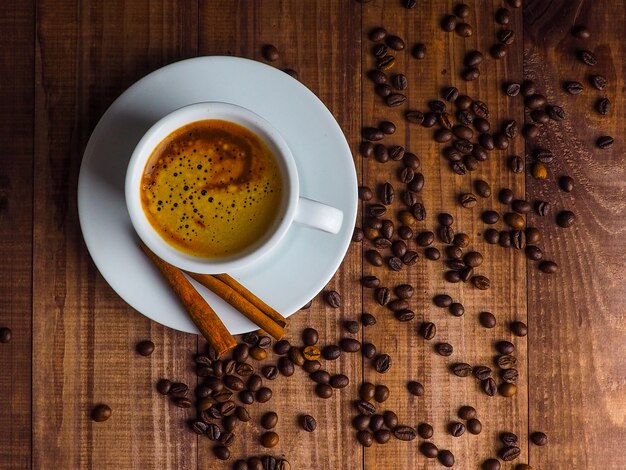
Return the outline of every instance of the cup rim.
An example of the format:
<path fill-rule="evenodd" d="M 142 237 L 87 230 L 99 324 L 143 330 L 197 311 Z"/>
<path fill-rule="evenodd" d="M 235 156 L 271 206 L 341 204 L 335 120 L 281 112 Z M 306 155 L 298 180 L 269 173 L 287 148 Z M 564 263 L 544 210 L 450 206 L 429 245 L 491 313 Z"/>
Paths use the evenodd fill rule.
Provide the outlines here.
<path fill-rule="evenodd" d="M 131 222 L 138 236 L 145 245 L 158 256 L 167 262 L 181 269 L 192 272 L 206 274 L 216 274 L 234 271 L 254 263 L 264 256 L 276 246 L 284 236 L 294 219 L 299 193 L 299 181 L 295 161 L 288 145 L 278 131 L 266 120 L 256 113 L 242 106 L 220 101 L 205 101 L 184 106 L 167 114 L 149 128 L 137 144 L 130 158 L 127 169 L 125 183 L 125 199 Z M 144 213 L 140 197 L 140 183 L 146 163 L 157 144 L 177 129 L 190 123 L 205 119 L 222 119 L 244 126 L 260 138 L 273 152 L 282 174 L 283 186 L 283 197 L 280 209 L 272 226 L 264 236 L 249 247 L 230 256 L 215 258 L 192 256 L 167 243 L 152 226 Z"/>

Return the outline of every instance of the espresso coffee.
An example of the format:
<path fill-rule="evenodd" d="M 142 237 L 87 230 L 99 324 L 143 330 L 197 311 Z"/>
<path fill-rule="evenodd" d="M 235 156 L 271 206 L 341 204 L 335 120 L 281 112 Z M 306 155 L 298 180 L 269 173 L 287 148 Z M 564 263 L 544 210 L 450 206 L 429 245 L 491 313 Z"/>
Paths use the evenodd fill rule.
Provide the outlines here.
<path fill-rule="evenodd" d="M 211 119 L 193 122 L 171 133 L 155 148 L 144 169 L 140 191 L 142 207 L 150 223 L 157 233 L 172 246 L 185 253 L 200 257 L 215 258 L 231 256 L 243 251 L 265 236 L 271 229 L 281 211 L 282 197 L 282 179 L 277 160 L 266 144 L 255 134 L 243 126 L 224 120 Z"/>

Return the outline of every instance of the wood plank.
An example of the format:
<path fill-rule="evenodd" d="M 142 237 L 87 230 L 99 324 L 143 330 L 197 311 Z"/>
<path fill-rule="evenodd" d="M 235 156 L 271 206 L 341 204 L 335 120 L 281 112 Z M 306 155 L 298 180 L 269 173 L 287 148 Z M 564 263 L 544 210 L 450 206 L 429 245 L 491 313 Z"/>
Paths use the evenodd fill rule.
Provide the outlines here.
<path fill-rule="evenodd" d="M 278 47 L 281 57 L 274 65 L 280 68 L 294 68 L 300 80 L 322 99 L 338 120 L 356 156 L 360 113 L 360 8 L 357 3 L 338 0 L 326 0 L 316 3 L 315 9 L 307 8 L 306 2 L 270 1 L 262 3 L 239 1 L 218 4 L 206 1 L 200 2 L 200 53 L 237 55 L 262 60 L 261 47 L 270 42 Z M 232 468 L 233 460 L 267 454 L 285 457 L 295 469 L 306 468 L 349 469 L 361 467 L 363 453 L 354 445 L 350 424 L 350 402 L 356 394 L 356 388 L 361 369 L 361 360 L 358 354 L 343 354 L 340 360 L 323 364 L 330 373 L 343 372 L 351 378 L 351 384 L 326 401 L 315 396 L 313 384 L 302 370 L 298 370 L 290 380 L 282 377 L 268 384 L 274 392 L 271 402 L 249 407 L 253 420 L 237 429 L 237 443 L 233 446 L 231 461 L 221 464 L 212 454 L 210 442 L 202 438 L 198 445 L 198 462 L 200 469 Z M 286 338 L 299 345 L 302 328 L 313 326 L 320 332 L 320 346 L 336 341 L 342 336 L 341 322 L 346 319 L 357 319 L 361 308 L 360 290 L 356 287 L 361 274 L 360 246 L 352 245 L 341 268 L 327 287 L 343 294 L 343 309 L 333 309 L 325 305 L 320 297 L 315 300 L 311 309 L 297 313 L 290 319 Z M 257 443 L 262 430 L 258 419 L 267 410 L 275 410 L 279 415 L 278 433 L 281 439 L 279 446 L 271 450 L 264 449 Z M 309 413 L 316 417 L 319 427 L 309 435 L 299 427 L 297 420 L 301 413 Z M 264 363 L 275 363 L 278 357 L 272 354 Z M 360 174 L 360 160 L 356 166 Z"/>
<path fill-rule="evenodd" d="M 544 236 L 542 247 L 546 256 L 557 262 L 560 268 L 556 275 L 546 276 L 529 266 L 528 277 L 529 297 L 530 379 L 533 386 L 530 390 L 529 429 L 545 431 L 549 437 L 548 448 L 530 447 L 533 468 L 570 468 L 617 469 L 626 467 L 623 445 L 626 440 L 625 416 L 626 404 L 623 364 L 626 353 L 623 305 L 626 298 L 626 279 L 623 268 L 626 262 L 623 216 L 625 212 L 626 169 L 623 165 L 625 106 L 626 47 L 620 37 L 623 33 L 626 3 L 621 0 L 606 4 L 591 2 L 525 2 L 525 77 L 534 80 L 550 100 L 561 104 L 567 113 L 567 120 L 549 126 L 537 144 L 551 149 L 557 157 L 547 182 L 527 181 L 527 192 L 534 197 L 552 202 L 550 216 L 535 219 Z M 568 230 L 555 227 L 555 214 L 561 209 L 570 209 L 578 215 L 576 225 Z M 597 66 L 591 68 L 576 60 L 575 55 L 581 47 L 594 52 L 598 58 Z M 576 96 L 567 95 L 560 86 L 566 80 L 577 80 L 585 85 L 584 93 Z M 587 76 L 592 73 L 605 75 L 610 84 L 601 92 L 588 85 Z M 575 190 L 568 194 L 559 190 L 554 182 L 564 173 L 574 178 Z M 576 39 L 568 33 L 574 23 L 584 23 L 592 33 L 588 40 Z M 594 102 L 602 97 L 608 97 L 612 103 L 611 113 L 603 118 L 594 109 Z M 593 143 L 602 133 L 615 136 L 615 144 L 610 150 L 599 150 Z"/>
<path fill-rule="evenodd" d="M 195 464 L 195 442 L 179 432 L 185 425 L 183 412 L 154 396 L 154 383 L 163 376 L 185 380 L 192 379 L 187 363 L 189 352 L 196 348 L 196 337 L 175 332 L 157 325 L 133 311 L 117 297 L 96 271 L 81 240 L 76 208 L 76 185 L 81 156 L 93 127 L 114 98 L 141 76 L 169 62 L 197 54 L 197 5 L 195 1 L 182 2 L 168 1 L 58 2 L 38 1 L 37 25 L 34 217 L 35 221 L 33 328 L 33 467 L 44 468 L 52 462 L 60 468 L 192 468 Z M 90 421 L 90 410 L 97 403 L 108 403 L 113 410 L 112 418 L 103 424 Z M 149 359 L 134 353 L 135 342 L 149 338 L 154 341 L 157 349 Z"/>
<path fill-rule="evenodd" d="M 27 469 L 31 467 L 30 453 L 31 449 L 31 339 L 32 243 L 33 117 L 34 36 L 33 29 L 35 7 L 32 1 L 0 4 L 0 15 L 3 33 L 0 40 L 0 152 L 3 161 L 0 170 L 0 251 L 3 255 L 3 261 L 0 265 L 0 326 L 12 329 L 12 341 L 0 345 L 0 394 L 2 401 L 0 408 L 0 426 L 3 430 L 0 436 L 0 469 Z"/>
<path fill-rule="evenodd" d="M 465 52 L 475 49 L 487 52 L 495 40 L 494 11 L 501 3 L 483 1 L 472 4 L 468 22 L 474 27 L 474 35 L 466 40 L 439 27 L 441 18 L 452 10 L 456 2 L 422 1 L 415 9 L 405 10 L 398 2 L 370 3 L 363 6 L 362 58 L 365 72 L 375 66 L 370 50 L 374 44 L 366 37 L 371 29 L 380 26 L 405 39 L 406 50 L 393 52 L 398 62 L 388 76 L 402 72 L 408 77 L 407 106 L 389 109 L 374 92 L 372 83 L 365 78 L 363 97 L 363 126 L 371 126 L 390 118 L 398 127 L 395 134 L 384 139 L 384 145 L 399 144 L 420 157 L 426 184 L 419 196 L 427 211 L 427 219 L 414 225 L 416 233 L 426 230 L 436 232 L 438 212 L 446 211 L 454 216 L 454 231 L 468 233 L 471 241 L 467 250 L 478 250 L 486 260 L 476 271 L 492 280 L 492 288 L 487 291 L 478 291 L 469 284 L 450 284 L 443 280 L 444 264 L 424 258 L 424 248 L 417 248 L 420 258 L 417 263 L 396 273 L 386 267 L 376 268 L 364 262 L 364 274 L 377 274 L 388 288 L 407 282 L 417 289 L 409 304 L 417 316 L 411 323 L 399 323 L 387 308 L 378 305 L 372 292 L 365 292 L 364 307 L 378 317 L 378 326 L 365 331 L 365 340 L 375 344 L 379 352 L 391 354 L 394 363 L 385 375 L 377 374 L 369 364 L 365 364 L 365 378 L 373 383 L 384 383 L 390 388 L 392 397 L 378 408 L 396 411 L 401 423 L 411 426 L 427 421 L 436 429 L 432 441 L 441 449 L 451 450 L 461 468 L 478 468 L 483 459 L 496 454 L 497 433 L 506 430 L 526 434 L 527 382 L 525 377 L 521 380 L 518 395 L 512 399 L 486 396 L 472 377 L 462 379 L 451 374 L 447 368 L 454 362 L 493 366 L 494 342 L 511 337 L 506 325 L 513 319 L 526 320 L 525 260 L 522 253 L 485 244 L 482 235 L 486 227 L 480 221 L 481 211 L 489 209 L 504 210 L 496 198 L 500 187 L 510 187 L 519 198 L 524 195 L 524 177 L 515 175 L 506 167 L 506 156 L 523 152 L 523 142 L 518 137 L 507 151 L 493 151 L 477 171 L 462 177 L 452 173 L 441 153 L 443 146 L 432 141 L 433 130 L 405 122 L 403 112 L 409 108 L 425 111 L 429 100 L 439 99 L 442 87 L 454 85 L 463 93 L 488 103 L 492 128 L 498 127 L 506 117 L 523 121 L 521 102 L 508 100 L 499 89 L 505 77 L 519 79 L 522 74 L 522 42 L 513 43 L 507 59 L 497 62 L 485 54 L 480 79 L 466 83 L 459 77 Z M 393 439 L 387 445 L 375 445 L 365 451 L 365 468 L 440 468 L 436 461 L 428 461 L 415 450 L 421 439 L 409 444 Z M 402 165 L 392 161 L 382 164 L 370 158 L 365 164 L 364 181 L 373 189 L 388 180 L 396 190 L 396 201 L 387 212 L 398 226 L 396 215 L 403 206 L 401 196 L 406 187 L 396 177 Z M 474 405 L 483 424 L 483 431 L 478 437 L 467 433 L 459 438 L 451 437 L 446 428 L 461 405 Z M 472 210 L 461 208 L 455 201 L 460 193 L 472 191 L 472 183 L 482 178 L 492 185 L 492 198 L 480 199 Z M 432 305 L 433 295 L 445 293 L 462 303 L 466 312 L 462 319 Z M 484 310 L 494 312 L 498 323 L 496 328 L 487 331 L 478 324 L 478 313 Z M 437 327 L 437 336 L 431 341 L 425 341 L 417 332 L 422 321 L 433 321 Z M 444 341 L 453 345 L 454 353 L 449 358 L 438 356 L 433 350 L 435 343 Z M 420 381 L 426 389 L 423 397 L 411 397 L 406 389 L 409 380 Z M 426 57 L 419 62 L 409 54 L 417 41 L 426 44 Z M 517 339 L 517 356 L 525 376 L 526 343 Z M 512 21 L 513 30 L 521 31 L 521 13 L 518 9 Z M 444 245 L 437 240 L 433 245 L 441 250 L 444 259 Z M 416 249 L 415 239 L 408 241 L 409 249 Z M 372 249 L 372 243 L 365 243 L 364 250 Z M 391 255 L 385 249 L 384 259 Z"/>

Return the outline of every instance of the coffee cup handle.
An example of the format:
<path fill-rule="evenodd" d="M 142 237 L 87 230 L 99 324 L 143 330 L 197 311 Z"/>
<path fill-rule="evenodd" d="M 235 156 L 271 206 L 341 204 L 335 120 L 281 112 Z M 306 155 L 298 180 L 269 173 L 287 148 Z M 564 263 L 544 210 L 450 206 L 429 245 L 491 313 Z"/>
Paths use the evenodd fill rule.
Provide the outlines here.
<path fill-rule="evenodd" d="M 299 197 L 298 203 L 294 218 L 294 222 L 303 225 L 333 234 L 337 234 L 341 228 L 343 220 L 343 212 L 337 208 L 303 197 Z"/>

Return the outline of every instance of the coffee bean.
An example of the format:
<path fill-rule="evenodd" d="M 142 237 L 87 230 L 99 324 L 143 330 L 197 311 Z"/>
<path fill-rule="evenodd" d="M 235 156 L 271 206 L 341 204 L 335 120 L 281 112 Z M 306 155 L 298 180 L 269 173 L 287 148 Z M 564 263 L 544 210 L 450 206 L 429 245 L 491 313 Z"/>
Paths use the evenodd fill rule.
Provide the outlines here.
<path fill-rule="evenodd" d="M 356 352 L 360 350 L 361 344 L 357 339 L 345 337 L 340 339 L 339 344 L 340 348 L 344 351 L 350 353 Z"/>
<path fill-rule="evenodd" d="M 112 414 L 112 410 L 107 404 L 102 404 L 97 406 L 92 410 L 91 415 L 93 421 L 98 422 L 102 422 L 106 421 L 110 418 Z"/>
<path fill-rule="evenodd" d="M 432 340 L 435 337 L 436 333 L 436 326 L 434 323 L 430 322 L 426 322 L 421 325 L 421 333 L 424 339 L 428 340 Z"/>
<path fill-rule="evenodd" d="M 384 28 L 380 27 L 379 27 L 372 29 L 369 34 L 369 38 L 370 40 L 375 42 L 383 40 L 387 36 L 387 32 Z"/>
<path fill-rule="evenodd" d="M 531 111 L 530 115 L 532 120 L 537 123 L 541 124 L 545 124 L 550 121 L 549 120 L 549 116 L 545 111 L 536 109 L 532 111 Z"/>
<path fill-rule="evenodd" d="M 403 74 L 397 74 L 392 77 L 391 82 L 392 86 L 398 90 L 404 90 L 406 89 L 408 85 L 408 81 L 405 75 Z M 395 132 L 395 126 L 394 126 L 393 130 L 394 131 L 389 133 L 392 134 Z"/>
<path fill-rule="evenodd" d="M 370 447 L 373 443 L 373 436 L 371 432 L 364 430 L 363 431 L 359 431 L 357 434 L 357 439 L 360 444 L 364 447 Z"/>
<path fill-rule="evenodd" d="M 383 44 L 375 44 L 372 48 L 372 53 L 375 57 L 379 59 L 386 56 L 388 52 L 388 47 Z"/>
<path fill-rule="evenodd" d="M 499 214 L 495 211 L 491 210 L 490 210 L 483 212 L 483 213 L 481 217 L 484 223 L 489 224 L 494 224 L 498 222 L 500 218 Z"/>
<path fill-rule="evenodd" d="M 358 191 L 359 198 L 364 201 L 370 201 L 373 197 L 373 193 L 371 189 L 367 186 L 359 186 Z"/>
<path fill-rule="evenodd" d="M 391 49 L 398 50 L 396 51 L 402 50 L 405 48 L 405 44 L 403 40 L 399 37 L 394 35 L 388 35 L 384 38 L 386 43 Z"/>
<path fill-rule="evenodd" d="M 455 16 L 453 15 L 447 15 L 442 19 L 441 24 L 441 26 L 443 30 L 447 32 L 451 32 L 454 31 L 457 25 L 457 20 Z"/>
<path fill-rule="evenodd" d="M 225 386 L 231 390 L 236 391 L 240 391 L 244 389 L 245 387 L 244 382 L 238 377 L 234 375 L 225 375 L 223 379 Z"/>
<path fill-rule="evenodd" d="M 416 430 L 412 427 L 403 425 L 399 425 L 394 428 L 392 432 L 395 438 L 402 441 L 410 441 L 414 440 L 417 436 Z"/>
<path fill-rule="evenodd" d="M 492 397 L 495 396 L 497 387 L 495 382 L 491 377 L 481 380 L 480 386 L 481 384 L 481 388 L 485 394 Z"/>
<path fill-rule="evenodd" d="M 424 439 L 429 439 L 433 436 L 434 432 L 433 428 L 430 424 L 426 423 L 420 423 L 417 427 L 417 432 L 420 437 Z"/>
<path fill-rule="evenodd" d="M 583 91 L 584 87 L 583 86 L 580 82 L 574 81 L 568 81 L 570 82 L 565 82 L 564 87 L 565 91 L 571 95 L 575 95 L 579 94 Z"/>
<path fill-rule="evenodd" d="M 471 406 L 466 405 L 459 408 L 458 414 L 459 418 L 463 419 L 464 420 L 468 420 L 476 417 L 477 413 L 475 408 Z"/>
<path fill-rule="evenodd" d="M 455 364 L 452 364 L 451 368 L 450 369 L 455 376 L 459 377 L 468 377 L 472 372 L 472 366 L 463 362 L 459 362 Z"/>
<path fill-rule="evenodd" d="M 476 366 L 475 366 L 472 372 L 475 377 L 479 380 L 484 380 L 490 377 L 491 377 L 492 371 L 488 366 L 480 365 Z"/>
<path fill-rule="evenodd" d="M 449 226 L 447 226 L 443 225 L 445 226 L 440 226 L 437 232 L 439 238 L 443 243 L 450 244 L 453 242 L 454 238 L 454 230 Z"/>
<path fill-rule="evenodd" d="M 494 328 L 496 325 L 496 319 L 494 315 L 490 312 L 484 311 L 479 314 L 479 320 L 481 325 L 486 328 Z"/>
<path fill-rule="evenodd" d="M 356 321 L 352 320 L 348 320 L 344 322 L 343 321 L 343 326 L 349 333 L 354 334 L 358 333 L 360 329 L 359 323 Z M 308 360 L 306 349 L 302 352 Z M 316 359 L 318 358 L 313 358 Z"/>
<path fill-rule="evenodd" d="M 507 231 L 503 231 L 499 232 L 498 244 L 504 248 L 508 248 L 512 246 L 511 234 Z"/>
<path fill-rule="evenodd" d="M 502 25 L 507 25 L 510 21 L 510 12 L 508 9 L 504 8 L 499 8 L 496 12 L 495 16 L 496 22 Z"/>
<path fill-rule="evenodd" d="M 559 106 L 553 105 L 546 107 L 546 109 L 547 113 L 550 119 L 557 121 L 562 121 L 565 117 L 565 112 L 563 108 Z"/>
<path fill-rule="evenodd" d="M 375 93 L 382 98 L 386 98 L 387 97 L 392 93 L 392 89 L 391 86 L 385 83 L 381 83 L 381 84 L 376 85 L 374 89 Z M 372 146 L 372 150 L 373 152 L 373 148 Z M 363 151 L 362 154 L 364 156 Z"/>
<path fill-rule="evenodd" d="M 510 328 L 512 333 L 519 337 L 523 337 L 527 335 L 528 331 L 526 324 L 520 321 L 515 321 L 510 324 Z"/>
<path fill-rule="evenodd" d="M 497 351 L 501 354 L 508 355 L 512 354 L 515 350 L 514 346 L 511 342 L 507 341 L 498 341 L 500 342 L 496 343 L 496 347 Z"/>
<path fill-rule="evenodd" d="M 456 115 L 459 122 L 463 125 L 468 126 L 475 122 L 476 118 L 472 111 L 466 109 L 464 110 L 459 110 Z M 449 155 L 448 157 L 452 160 L 452 157 Z M 456 158 L 457 162 L 460 158 Z"/>
<path fill-rule="evenodd" d="M 438 129 L 434 134 L 434 140 L 439 143 L 443 143 L 448 142 L 452 139 L 453 134 L 452 133 L 449 129 Z"/>
<path fill-rule="evenodd" d="M 189 388 L 185 383 L 177 382 L 176 383 L 172 383 L 169 388 L 168 394 L 174 397 L 182 397 L 187 395 L 189 390 Z M 215 387 L 210 387 L 214 390 L 215 390 Z M 220 384 L 221 386 L 221 380 L 220 382 L 219 380 Z"/>
<path fill-rule="evenodd" d="M 312 432 L 315 431 L 317 424 L 315 419 L 312 415 L 305 414 L 300 417 L 299 421 L 302 428 L 304 430 L 308 432 Z"/>
<path fill-rule="evenodd" d="M 331 377 L 329 381 L 329 385 L 334 388 L 338 389 L 345 388 L 349 383 L 349 379 L 346 375 L 342 374 L 336 374 Z"/>
<path fill-rule="evenodd" d="M 352 424 L 355 429 L 359 431 L 367 429 L 369 425 L 371 420 L 369 416 L 362 415 L 358 415 L 352 420 Z"/>
<path fill-rule="evenodd" d="M 513 368 L 516 364 L 517 360 L 514 356 L 508 355 L 500 355 L 496 360 L 496 364 L 502 369 L 509 369 Z"/>
<path fill-rule="evenodd" d="M 156 388 L 159 393 L 163 395 L 167 395 L 168 394 L 170 390 L 172 385 L 171 381 L 170 381 L 166 379 L 162 379 L 157 382 Z"/>
<path fill-rule="evenodd" d="M 499 236 L 499 232 L 497 230 L 493 229 L 490 228 L 485 231 L 484 236 L 486 242 L 492 244 L 496 244 L 498 241 Z"/>
<path fill-rule="evenodd" d="M 438 454 L 438 449 L 435 444 L 434 444 L 430 442 L 424 442 L 420 444 L 420 450 L 423 455 L 428 458 L 436 458 Z"/>
<path fill-rule="evenodd" d="M 572 35 L 580 39 L 587 39 L 590 37 L 590 33 L 588 29 L 583 25 L 576 25 L 572 27 L 571 31 Z"/>
<path fill-rule="evenodd" d="M 226 446 L 220 445 L 213 448 L 213 452 L 216 458 L 220 460 L 224 460 L 224 461 L 229 459 L 231 454 L 229 449 Z"/>
<path fill-rule="evenodd" d="M 328 360 L 335 360 L 339 358 L 341 354 L 341 349 L 339 346 L 335 345 L 327 345 L 321 350 L 322 354 L 323 357 Z"/>
<path fill-rule="evenodd" d="M 333 389 L 330 385 L 322 383 L 321 383 L 316 386 L 315 390 L 317 395 L 321 398 L 326 399 L 330 398 L 333 394 Z"/>
<path fill-rule="evenodd" d="M 396 296 L 397 294 L 400 299 L 408 299 L 412 297 L 414 292 L 414 288 L 410 285 L 406 284 L 401 284 L 396 287 L 395 290 Z"/>
<path fill-rule="evenodd" d="M 376 411 L 376 405 L 373 404 L 369 401 L 365 400 L 361 400 L 356 402 L 355 401 L 355 406 L 358 412 L 362 415 L 371 417 Z M 373 399 L 373 394 L 372 397 Z"/>
<path fill-rule="evenodd" d="M 491 458 L 486 460 L 485 460 L 482 465 L 482 470 L 501 470 L 501 466 L 500 462 L 496 459 Z"/>
<path fill-rule="evenodd" d="M 438 294 L 440 295 L 436 295 L 433 299 L 434 304 L 439 307 L 444 308 L 445 308 L 449 307 L 452 303 L 452 299 L 449 295 L 443 294 Z"/>
<path fill-rule="evenodd" d="M 460 152 L 462 154 L 466 154 L 470 153 L 473 149 L 473 144 L 467 140 L 461 139 L 459 140 L 455 140 L 453 143 L 454 148 Z"/>
<path fill-rule="evenodd" d="M 520 214 L 525 214 L 530 212 L 532 207 L 530 203 L 528 202 L 529 201 L 517 199 L 519 200 L 514 200 L 511 204 L 511 208 L 516 212 Z"/>
<path fill-rule="evenodd" d="M 137 344 L 136 350 L 140 355 L 145 356 L 149 356 L 154 352 L 155 346 L 152 341 L 146 340 L 147 341 L 142 341 Z M 4 341 L 7 334 L 4 327 L 0 331 L 0 342 L 7 343 L 10 339 L 11 333 L 9 329 L 8 336 L 8 340 Z"/>
<path fill-rule="evenodd" d="M 600 136 L 596 141 L 596 145 L 601 149 L 605 149 L 609 148 L 613 146 L 614 140 L 611 136 Z"/>
<path fill-rule="evenodd" d="M 261 436 L 260 441 L 261 445 L 267 448 L 271 448 L 275 447 L 278 443 L 279 442 L 279 438 L 278 434 L 272 431 L 270 431 L 265 433 Z"/>
<path fill-rule="evenodd" d="M 400 258 L 393 256 L 395 257 L 390 257 L 388 260 L 388 264 L 390 268 L 394 271 L 400 271 L 402 268 L 403 262 Z"/>
<path fill-rule="evenodd" d="M 520 91 L 523 97 L 528 97 L 536 93 L 536 85 L 534 81 L 530 80 L 524 80 L 521 85 Z"/>
<path fill-rule="evenodd" d="M 441 450 L 438 454 L 438 459 L 441 464 L 445 467 L 453 467 L 454 465 L 455 460 L 454 456 L 452 452 L 448 450 Z"/>
<path fill-rule="evenodd" d="M 516 83 L 507 83 L 505 87 L 505 92 L 508 96 L 513 97 L 517 96 L 520 92 L 520 84 Z"/>
<path fill-rule="evenodd" d="M 510 461 L 514 460 L 518 458 L 521 452 L 520 448 L 515 446 L 507 446 L 500 450 L 500 456 L 503 461 Z"/>
<path fill-rule="evenodd" d="M 467 425 L 467 430 L 472 434 L 477 435 L 481 433 L 482 429 L 482 424 L 478 419 L 474 418 L 468 420 Z"/>
<path fill-rule="evenodd" d="M 477 202 L 477 197 L 470 193 L 464 193 L 459 196 L 459 203 L 465 208 L 471 208 L 475 206 Z"/>
<path fill-rule="evenodd" d="M 374 127 L 366 127 L 362 129 L 362 135 L 364 139 L 371 141 L 378 141 L 382 140 L 384 136 L 383 132 L 379 129 Z"/>
<path fill-rule="evenodd" d="M 390 294 L 391 296 L 389 289 L 385 287 L 380 287 L 375 290 L 375 295 L 376 299 L 379 304 L 384 306 L 390 299 Z"/>
<path fill-rule="evenodd" d="M 410 266 L 414 265 L 417 261 L 419 256 L 417 252 L 413 251 L 407 251 L 403 256 L 401 260 L 404 265 Z M 401 269 L 395 269 L 394 270 L 398 271 Z"/>
<path fill-rule="evenodd" d="M 375 370 L 379 373 L 383 374 L 387 372 L 390 368 L 392 363 L 391 357 L 387 354 L 380 354 L 374 359 L 373 364 Z"/>
<path fill-rule="evenodd" d="M 381 121 L 378 126 L 381 131 L 385 134 L 387 135 L 391 135 L 395 133 L 396 131 L 396 127 L 394 123 L 390 121 Z"/>
<path fill-rule="evenodd" d="M 402 94 L 398 93 L 393 93 L 388 96 L 385 99 L 387 106 L 392 107 L 396 107 L 402 105 L 406 100 L 406 96 Z"/>
<path fill-rule="evenodd" d="M 341 296 L 338 292 L 334 291 L 328 291 L 325 295 L 325 299 L 329 306 L 333 308 L 339 308 L 341 305 Z"/>
<path fill-rule="evenodd" d="M 598 90 L 604 90 L 608 84 L 608 81 L 604 76 L 600 75 L 593 75 L 591 76 L 590 77 L 590 83 Z"/>
<path fill-rule="evenodd" d="M 509 447 L 515 447 L 519 446 L 519 439 L 517 435 L 511 432 L 502 432 L 499 436 L 500 441 L 506 446 Z"/>
<path fill-rule="evenodd" d="M 496 35 L 497 39 L 502 43 L 508 45 L 512 45 L 515 40 L 515 32 L 509 29 L 503 28 L 498 31 Z"/>
<path fill-rule="evenodd" d="M 589 66 L 595 66 L 597 63 L 597 59 L 594 53 L 588 50 L 581 50 L 579 53 L 579 57 L 582 62 Z"/>
<path fill-rule="evenodd" d="M 454 421 L 454 422 L 449 423 L 448 428 L 449 433 L 453 436 L 455 437 L 459 437 L 464 434 L 466 429 L 465 425 L 459 422 Z"/>
<path fill-rule="evenodd" d="M 522 135 L 527 139 L 534 139 L 539 135 L 540 131 L 539 127 L 537 125 L 533 124 L 527 124 L 523 127 L 522 131 Z"/>
<path fill-rule="evenodd" d="M 317 360 L 306 360 L 303 366 L 304 371 L 310 374 L 317 371 L 321 369 L 321 363 Z"/>
<path fill-rule="evenodd" d="M 444 276 L 445 280 L 451 283 L 457 283 L 461 281 L 460 273 L 458 271 L 452 270 L 450 271 L 445 271 Z"/>
<path fill-rule="evenodd" d="M 395 192 L 393 186 L 387 182 L 382 185 L 380 189 L 380 195 L 379 195 L 381 202 L 385 205 L 389 205 L 394 202 L 395 196 Z"/>
<path fill-rule="evenodd" d="M 501 371 L 501 377 L 503 381 L 509 383 L 516 383 L 519 377 L 519 372 L 518 370 L 514 368 L 509 368 L 511 369 L 506 369 Z"/>
<path fill-rule="evenodd" d="M 604 115 L 602 116 L 607 115 L 610 111 L 611 107 L 611 103 L 609 99 L 607 98 L 600 98 L 596 103 L 595 107 L 599 114 Z"/>
<path fill-rule="evenodd" d="M 459 95 L 459 91 L 456 87 L 452 86 L 445 88 L 442 92 L 442 96 L 445 100 L 449 102 L 453 102 L 457 99 Z"/>
<path fill-rule="evenodd" d="M 391 69 L 395 64 L 395 57 L 391 55 L 386 55 L 386 56 L 379 58 L 376 62 L 376 67 L 381 70 L 386 70 L 384 71 Z M 381 86 L 386 86 L 384 85 L 378 85 Z"/>
<path fill-rule="evenodd" d="M 570 192 L 573 190 L 574 186 L 574 179 L 569 176 L 565 175 L 560 177 L 558 183 L 561 190 L 565 192 Z"/>
<path fill-rule="evenodd" d="M 266 44 L 268 45 L 263 46 L 262 51 L 263 57 L 267 60 L 273 62 L 279 59 L 279 54 L 278 50 L 275 46 L 271 44 Z"/>
<path fill-rule="evenodd" d="M 469 37 L 473 35 L 473 29 L 470 24 L 464 23 L 458 23 L 455 28 L 455 32 L 460 36 L 464 38 L 465 38 Z"/>
<path fill-rule="evenodd" d="M 558 213 L 556 219 L 556 221 L 558 226 L 562 228 L 568 228 L 572 226 L 575 222 L 576 217 L 574 213 L 568 210 L 565 210 Z"/>
<path fill-rule="evenodd" d="M 535 445 L 540 446 L 545 446 L 548 442 L 548 438 L 546 434 L 542 432 L 534 432 L 530 435 L 530 439 Z"/>
<path fill-rule="evenodd" d="M 437 343 L 435 346 L 435 351 L 440 355 L 446 357 L 451 356 L 453 352 L 453 346 L 448 343 L 443 342 L 445 343 Z"/>
<path fill-rule="evenodd" d="M 376 385 L 374 394 L 374 398 L 376 402 L 382 403 L 384 402 L 389 398 L 390 392 L 388 387 L 384 385 Z"/>
<path fill-rule="evenodd" d="M 425 257 L 430 260 L 436 260 L 440 259 L 441 255 L 438 249 L 433 247 L 428 247 L 424 252 Z"/>
<path fill-rule="evenodd" d="M 375 69 L 371 70 L 367 73 L 368 78 L 374 83 L 377 84 L 382 84 L 387 83 L 387 77 L 385 73 L 379 70 Z"/>
<path fill-rule="evenodd" d="M 483 262 L 483 256 L 479 252 L 471 251 L 473 252 L 469 252 L 464 256 L 464 260 L 467 266 L 473 267 L 477 267 L 481 265 Z"/>
<path fill-rule="evenodd" d="M 406 309 L 410 306 L 409 305 L 407 301 L 403 299 L 395 299 L 397 300 L 390 301 L 387 305 L 388 308 L 393 311 L 397 311 Z"/>
<path fill-rule="evenodd" d="M 464 306 L 460 303 L 456 302 L 451 304 L 450 303 L 449 309 L 450 313 L 454 316 L 459 317 L 464 315 Z"/>
<path fill-rule="evenodd" d="M 497 43 L 492 46 L 490 50 L 492 57 L 498 60 L 503 58 L 506 56 L 508 47 L 506 44 L 502 43 Z"/>

